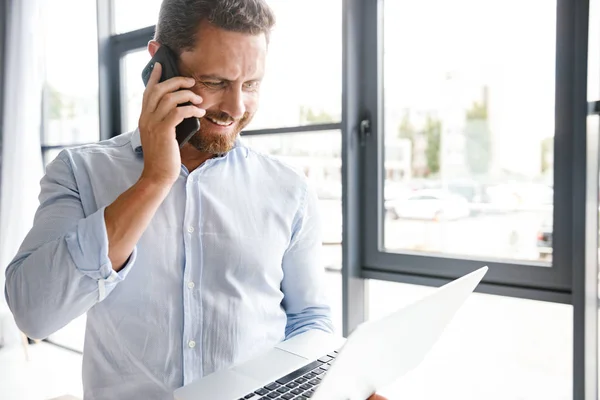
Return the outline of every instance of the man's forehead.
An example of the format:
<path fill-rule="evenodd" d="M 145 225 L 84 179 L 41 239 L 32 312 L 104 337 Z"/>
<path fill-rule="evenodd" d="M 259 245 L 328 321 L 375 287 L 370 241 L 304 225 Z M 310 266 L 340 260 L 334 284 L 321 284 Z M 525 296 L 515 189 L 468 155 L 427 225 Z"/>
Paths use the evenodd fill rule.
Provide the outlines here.
<path fill-rule="evenodd" d="M 181 75 L 189 76 L 199 80 L 204 79 L 226 80 L 247 79 L 261 79 L 264 73 L 264 61 L 259 58 L 223 57 L 213 58 L 209 59 L 205 57 L 186 57 L 182 53 L 182 60 L 180 64 Z"/>
<path fill-rule="evenodd" d="M 266 58 L 267 47 L 264 35 L 250 35 L 220 30 L 211 34 L 199 35 L 195 48 L 189 51 L 184 51 L 180 56 L 181 61 L 180 66 L 182 74 L 193 76 L 206 75 L 237 76 L 262 75 Z"/>
<path fill-rule="evenodd" d="M 266 52 L 268 39 L 265 33 L 253 34 L 224 29 L 217 26 L 207 21 L 202 21 L 196 33 L 195 50 L 207 50 L 213 48 L 220 48 L 225 46 L 232 47 L 244 47 L 251 46 Z"/>

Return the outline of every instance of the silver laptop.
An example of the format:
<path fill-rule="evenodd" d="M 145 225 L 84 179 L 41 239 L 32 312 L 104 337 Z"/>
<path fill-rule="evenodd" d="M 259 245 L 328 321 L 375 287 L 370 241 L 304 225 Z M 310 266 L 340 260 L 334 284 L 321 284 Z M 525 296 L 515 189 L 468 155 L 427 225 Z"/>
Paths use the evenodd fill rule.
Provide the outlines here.
<path fill-rule="evenodd" d="M 173 397 L 177 400 L 269 400 L 273 399 L 302 400 L 310 398 L 314 400 L 364 400 L 418 366 L 432 348 L 456 313 L 484 276 L 488 269 L 484 267 L 443 286 L 424 298 L 381 319 L 362 323 L 347 339 L 316 330 L 310 331 L 283 342 L 265 353 L 245 363 L 208 375 L 197 381 L 176 390 Z"/>

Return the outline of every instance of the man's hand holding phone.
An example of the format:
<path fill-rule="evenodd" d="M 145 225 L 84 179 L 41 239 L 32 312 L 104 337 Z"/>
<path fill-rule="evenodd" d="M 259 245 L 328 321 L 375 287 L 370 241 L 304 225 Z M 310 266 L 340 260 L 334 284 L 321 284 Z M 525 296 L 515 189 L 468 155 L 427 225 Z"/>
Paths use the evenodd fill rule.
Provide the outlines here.
<path fill-rule="evenodd" d="M 177 76 L 159 83 L 163 66 L 157 62 L 154 67 L 143 96 L 142 110 L 139 122 L 139 127 L 144 156 L 144 166 L 142 177 L 156 183 L 167 185 L 172 185 L 179 175 L 181 166 L 180 150 L 176 137 L 176 126 L 186 118 L 194 117 L 201 118 L 205 115 L 206 110 L 199 108 L 203 98 L 188 89 L 194 86 L 195 82 L 192 78 Z M 193 103 L 191 105 L 177 106 L 187 102 Z"/>

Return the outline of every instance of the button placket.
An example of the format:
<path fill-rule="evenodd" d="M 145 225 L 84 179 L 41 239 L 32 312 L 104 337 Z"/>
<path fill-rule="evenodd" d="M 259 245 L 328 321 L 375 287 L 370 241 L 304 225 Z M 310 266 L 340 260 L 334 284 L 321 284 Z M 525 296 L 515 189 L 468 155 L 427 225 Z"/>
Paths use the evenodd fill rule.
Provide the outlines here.
<path fill-rule="evenodd" d="M 192 291 L 195 287 L 193 270 L 195 269 L 190 262 L 195 256 L 196 240 L 196 231 L 194 217 L 197 205 L 193 195 L 194 189 L 194 185 L 192 180 L 188 179 L 186 187 L 186 212 L 183 223 L 185 252 L 186 258 L 183 273 L 184 318 L 183 341 L 188 350 L 184 352 L 184 383 L 188 383 L 193 375 L 193 366 L 198 365 L 199 355 L 201 351 L 200 343 L 193 340 L 201 337 L 197 331 L 194 312 L 195 307 L 194 302 L 195 293 Z"/>

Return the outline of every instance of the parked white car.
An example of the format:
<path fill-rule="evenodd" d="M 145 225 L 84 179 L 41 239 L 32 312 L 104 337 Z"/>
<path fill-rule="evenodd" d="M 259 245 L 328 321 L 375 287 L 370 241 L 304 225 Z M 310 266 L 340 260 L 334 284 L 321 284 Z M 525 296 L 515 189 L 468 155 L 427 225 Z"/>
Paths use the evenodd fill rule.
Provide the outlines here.
<path fill-rule="evenodd" d="M 468 201 L 462 197 L 444 190 L 432 189 L 414 191 L 412 194 L 407 197 L 393 201 L 392 200 L 390 210 L 393 218 L 399 218 L 429 220 L 454 220 L 470 216 L 470 209 Z"/>

